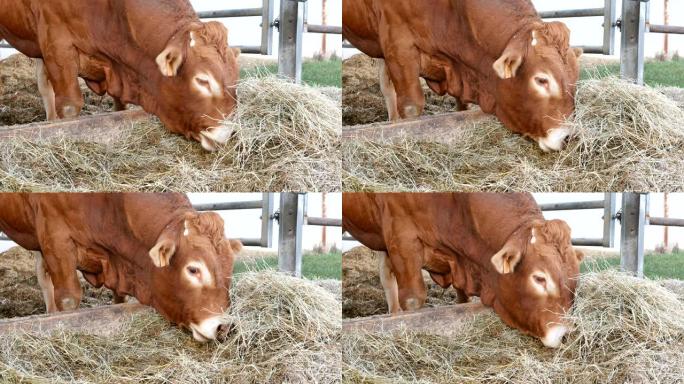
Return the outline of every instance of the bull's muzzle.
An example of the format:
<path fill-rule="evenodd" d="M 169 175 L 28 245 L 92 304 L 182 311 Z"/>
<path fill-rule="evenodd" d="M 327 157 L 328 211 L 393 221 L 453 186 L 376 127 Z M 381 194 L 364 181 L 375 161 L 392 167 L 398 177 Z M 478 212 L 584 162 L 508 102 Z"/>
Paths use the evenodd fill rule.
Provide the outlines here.
<path fill-rule="evenodd" d="M 544 152 L 559 151 L 563 149 L 572 131 L 568 126 L 561 126 L 561 127 L 550 129 L 547 133 L 546 137 L 542 137 L 537 140 L 540 147 Z"/>
<path fill-rule="evenodd" d="M 569 330 L 567 326 L 558 324 L 560 325 L 554 325 L 548 328 L 545 336 L 541 340 L 543 344 L 547 347 L 552 348 L 558 348 L 560 345 L 564 336 Z"/>
<path fill-rule="evenodd" d="M 199 136 L 200 141 L 203 148 L 208 151 L 213 152 L 217 151 L 220 145 L 225 144 L 229 140 L 233 133 L 232 127 L 225 125 L 220 125 L 222 126 L 213 127 L 201 132 Z"/>
<path fill-rule="evenodd" d="M 199 324 L 191 323 L 189 327 L 192 332 L 194 339 L 199 342 L 205 343 L 211 340 L 215 340 L 221 334 L 226 333 L 229 328 L 229 325 L 224 316 L 218 315 L 206 319 L 200 322 Z"/>

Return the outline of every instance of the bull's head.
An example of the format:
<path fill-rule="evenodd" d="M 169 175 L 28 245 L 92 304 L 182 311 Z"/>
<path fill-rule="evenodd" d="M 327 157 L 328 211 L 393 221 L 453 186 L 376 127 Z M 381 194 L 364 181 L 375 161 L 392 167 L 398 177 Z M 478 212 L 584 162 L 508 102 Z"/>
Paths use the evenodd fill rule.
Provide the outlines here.
<path fill-rule="evenodd" d="M 215 339 L 222 329 L 227 327 L 222 315 L 230 306 L 229 290 L 231 282 L 235 255 L 242 248 L 239 241 L 225 239 L 223 221 L 218 214 L 211 212 L 204 213 L 188 213 L 182 221 L 169 226 L 160 235 L 156 243 L 148 253 L 152 263 L 151 284 L 151 305 L 169 320 L 183 327 L 189 328 L 197 341 L 204 342 Z"/>
<path fill-rule="evenodd" d="M 492 305 L 496 313 L 509 325 L 539 338 L 548 347 L 558 347 L 569 326 L 562 318 L 572 305 L 579 272 L 579 267 L 583 254 L 572 247 L 570 229 L 564 221 L 552 220 L 534 223 L 519 229 L 511 235 L 501 250 L 490 259 L 496 272 Z"/>
<path fill-rule="evenodd" d="M 576 84 L 579 77 L 579 68 L 578 59 L 582 53 L 581 49 L 571 49 L 569 43 L 570 31 L 562 22 L 536 24 L 517 33 L 508 43 L 502 54 L 492 65 L 498 79 L 495 92 L 496 106 L 494 111 L 497 116 L 509 129 L 534 139 L 544 151 L 562 150 L 567 137 L 573 132 L 564 121 L 574 113 Z"/>
<path fill-rule="evenodd" d="M 229 139 L 230 131 L 220 123 L 232 113 L 237 104 L 236 85 L 239 75 L 237 59 L 239 51 L 228 47 L 228 32 L 224 25 L 218 22 L 194 24 L 173 36 L 156 59 L 157 66 L 164 78 L 160 83 L 158 107 L 157 114 L 168 129 L 200 142 L 207 151 L 217 150 L 217 145 L 224 143 Z"/>

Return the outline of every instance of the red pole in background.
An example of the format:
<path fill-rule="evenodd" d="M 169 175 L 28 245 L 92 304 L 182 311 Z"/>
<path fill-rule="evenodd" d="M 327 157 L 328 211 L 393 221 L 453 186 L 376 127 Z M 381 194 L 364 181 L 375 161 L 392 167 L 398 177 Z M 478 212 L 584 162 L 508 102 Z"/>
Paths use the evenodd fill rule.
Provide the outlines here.
<path fill-rule="evenodd" d="M 321 53 L 323 58 L 327 58 L 327 34 L 323 34 L 322 36 L 322 40 Z M 327 25 L 327 0 L 322 0 L 322 25 Z"/>
<path fill-rule="evenodd" d="M 669 0 L 664 0 L 664 25 L 669 25 Z M 665 57 L 669 57 L 669 34 L 665 34 L 664 37 L 664 53 Z"/>

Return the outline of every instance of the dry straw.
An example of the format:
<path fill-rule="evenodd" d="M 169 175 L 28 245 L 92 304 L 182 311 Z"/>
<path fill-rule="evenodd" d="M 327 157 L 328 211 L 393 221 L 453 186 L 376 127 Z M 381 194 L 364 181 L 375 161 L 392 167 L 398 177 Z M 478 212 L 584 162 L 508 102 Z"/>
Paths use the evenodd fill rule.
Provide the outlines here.
<path fill-rule="evenodd" d="M 120 191 L 177 191 L 190 192 L 213 191 L 336 191 L 340 189 L 340 168 L 339 142 L 341 113 L 339 104 L 314 88 L 294 84 L 273 76 L 258 76 L 242 80 L 238 86 L 239 107 L 236 113 L 224 123 L 233 127 L 233 138 L 216 153 L 207 153 L 196 143 L 170 133 L 155 119 L 122 127 L 119 139 L 112 143 L 105 144 L 64 137 L 52 140 L 16 139 L 0 142 L 0 189 L 7 191 L 90 191 L 97 190 Z"/>
<path fill-rule="evenodd" d="M 137 315 L 110 336 L 100 336 L 82 332 L 60 330 L 48 335 L 8 334 L 0 335 L 0 377 L 3 383 L 33 382 L 38 383 L 261 383 L 273 382 L 294 383 L 336 383 L 340 381 L 341 357 L 339 349 L 340 317 L 341 305 L 334 295 L 310 281 L 295 278 L 274 272 L 248 272 L 239 277 L 231 293 L 233 305 L 229 316 L 234 327 L 225 342 L 202 345 L 193 341 L 190 335 L 177 329 L 156 315 Z"/>
<path fill-rule="evenodd" d="M 344 190 L 386 190 L 419 191 L 423 190 L 506 191 L 532 190 L 537 191 L 670 191 L 681 190 L 684 180 L 684 113 L 675 102 L 653 88 L 637 86 L 615 78 L 583 80 L 578 86 L 577 107 L 573 123 L 577 134 L 564 151 L 550 154 L 543 153 L 534 142 L 507 130 L 493 117 L 461 127 L 458 137 L 447 144 L 418 140 L 406 137 L 390 141 L 357 140 L 342 143 Z"/>
<path fill-rule="evenodd" d="M 613 271 L 587 273 L 581 277 L 573 310 L 568 316 L 574 325 L 561 348 L 554 350 L 543 347 L 539 341 L 506 326 L 491 312 L 476 315 L 460 323 L 455 323 L 452 334 L 448 337 L 404 330 L 391 333 L 344 333 L 342 340 L 344 381 L 350 383 L 374 382 L 381 383 L 525 383 L 681 383 L 684 373 L 684 304 L 681 300 L 681 289 L 676 293 L 664 287 L 675 286 L 670 283 L 639 279 Z"/>

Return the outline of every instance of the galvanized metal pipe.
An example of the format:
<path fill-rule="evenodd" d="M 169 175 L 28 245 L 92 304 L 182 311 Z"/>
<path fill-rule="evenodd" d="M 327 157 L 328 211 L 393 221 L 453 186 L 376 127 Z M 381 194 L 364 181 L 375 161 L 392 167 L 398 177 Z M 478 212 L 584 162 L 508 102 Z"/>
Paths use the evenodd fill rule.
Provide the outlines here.
<path fill-rule="evenodd" d="M 677 34 L 684 34 L 684 27 L 682 26 L 660 25 L 654 24 L 650 24 L 648 27 L 648 32 L 656 33 Z"/>
<path fill-rule="evenodd" d="M 278 265 L 279 271 L 288 273 L 301 278 L 302 250 L 302 229 L 304 221 L 304 195 L 296 193 L 280 193 L 279 233 L 278 258 Z"/>
<path fill-rule="evenodd" d="M 671 218 L 659 217 L 652 217 L 648 218 L 648 225 L 664 226 L 683 227 L 684 227 L 684 219 Z"/>
<path fill-rule="evenodd" d="M 262 17 L 262 7 L 258 8 L 232 9 L 207 11 L 197 12 L 197 14 L 200 19 L 215 18 L 224 18 L 247 17 Z"/>
<path fill-rule="evenodd" d="M 255 200 L 253 201 L 223 202 L 193 205 L 193 208 L 199 211 L 215 211 L 236 210 L 261 209 L 263 205 L 263 200 Z"/>
<path fill-rule="evenodd" d="M 553 18 L 564 18 L 587 17 L 604 17 L 605 8 L 590 8 L 586 9 L 581 9 L 561 10 L 551 11 L 539 12 L 539 16 L 544 19 Z"/>
<path fill-rule="evenodd" d="M 621 244 L 620 248 L 621 260 L 620 266 L 623 271 L 631 272 L 638 277 L 643 277 L 644 247 L 644 229 L 646 222 L 645 218 L 646 204 L 646 195 L 637 193 L 627 192 L 622 194 L 621 237 Z"/>
<path fill-rule="evenodd" d="M 342 225 L 342 219 L 331 218 L 313 217 L 307 217 L 306 219 L 306 223 L 307 225 L 318 226 L 330 226 L 341 227 Z"/>
<path fill-rule="evenodd" d="M 306 27 L 306 31 L 310 33 L 334 34 L 342 34 L 342 27 L 340 26 L 317 25 L 311 24 L 307 24 Z"/>
<path fill-rule="evenodd" d="M 605 204 L 605 200 L 598 200 L 594 201 L 568 202 L 541 204 L 539 206 L 542 211 L 552 211 L 575 210 L 604 209 Z"/>
<path fill-rule="evenodd" d="M 633 80 L 636 84 L 643 85 L 644 75 L 644 44 L 646 28 L 646 13 L 649 3 L 645 3 L 637 0 L 623 0 L 621 52 L 621 78 L 626 79 Z"/>

